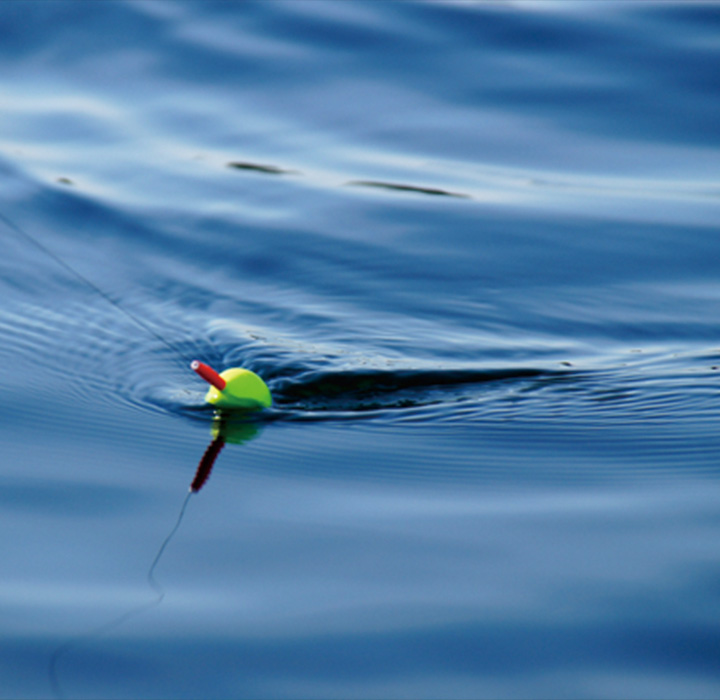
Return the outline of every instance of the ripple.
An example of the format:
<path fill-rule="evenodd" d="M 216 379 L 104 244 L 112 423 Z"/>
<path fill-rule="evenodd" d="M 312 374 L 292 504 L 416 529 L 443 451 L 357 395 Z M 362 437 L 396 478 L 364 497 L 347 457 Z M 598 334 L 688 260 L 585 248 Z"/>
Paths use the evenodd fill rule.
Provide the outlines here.
<path fill-rule="evenodd" d="M 2 352 L 30 365 L 26 385 L 40 387 L 44 372 L 64 380 L 68 397 L 85 403 L 126 404 L 138 410 L 174 414 L 209 422 L 213 412 L 203 402 L 205 387 L 189 369 L 189 358 L 198 358 L 222 370 L 230 366 L 246 366 L 266 378 L 274 398 L 274 406 L 262 419 L 271 422 L 385 422 L 396 427 L 435 423 L 439 425 L 468 425 L 524 420 L 557 421 L 566 426 L 615 425 L 681 425 L 685 435 L 702 434 L 716 418 L 720 387 L 716 353 L 643 354 L 605 359 L 605 368 L 584 368 L 580 359 L 552 369 L 547 362 L 534 366 L 425 367 L 393 362 L 391 368 L 368 367 L 365 360 L 310 352 L 313 346 L 292 345 L 248 328 L 245 337 L 219 340 L 201 331 L 189 337 L 185 327 L 194 325 L 193 312 L 180 309 L 157 318 L 148 305 L 133 304 L 162 336 L 172 340 L 172 346 L 162 344 L 100 300 L 74 298 L 53 309 L 24 302 L 7 306 L 0 314 L 0 329 L 7 339 Z"/>

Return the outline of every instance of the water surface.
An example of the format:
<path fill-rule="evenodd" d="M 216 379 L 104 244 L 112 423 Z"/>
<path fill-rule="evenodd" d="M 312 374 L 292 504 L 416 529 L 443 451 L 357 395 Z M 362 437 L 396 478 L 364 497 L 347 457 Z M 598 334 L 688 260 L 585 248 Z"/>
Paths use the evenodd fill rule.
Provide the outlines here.
<path fill-rule="evenodd" d="M 3 391 L 0 520 L 2 531 L 0 697 L 139 698 L 717 697 L 720 600 L 718 438 L 720 201 L 720 12 L 716 3 L 590 2 L 41 2 L 8 0 L 0 5 L 2 109 L 0 113 L 0 383 Z M 224 427 L 227 442 L 202 490 L 186 498 L 198 463 L 218 431 L 201 382 L 188 368 L 194 358 L 221 369 L 241 364 L 266 378 L 275 398 L 274 408 Z"/>

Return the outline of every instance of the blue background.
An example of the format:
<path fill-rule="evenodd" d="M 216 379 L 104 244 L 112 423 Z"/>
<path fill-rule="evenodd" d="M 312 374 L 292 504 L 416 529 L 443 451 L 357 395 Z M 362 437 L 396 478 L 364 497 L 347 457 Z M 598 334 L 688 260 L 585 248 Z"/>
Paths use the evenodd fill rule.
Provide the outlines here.
<path fill-rule="evenodd" d="M 688 2 L 338 2 L 303 0 L 248 2 L 5 2 L 0 3 L 0 385 L 3 397 L 0 427 L 0 698 L 210 698 L 715 698 L 720 692 L 720 513 L 717 320 L 720 297 L 720 5 Z M 188 368 L 194 358 L 221 369 L 242 364 L 267 379 L 275 407 L 235 429 L 202 491 L 184 499 L 214 429 L 202 382 Z"/>

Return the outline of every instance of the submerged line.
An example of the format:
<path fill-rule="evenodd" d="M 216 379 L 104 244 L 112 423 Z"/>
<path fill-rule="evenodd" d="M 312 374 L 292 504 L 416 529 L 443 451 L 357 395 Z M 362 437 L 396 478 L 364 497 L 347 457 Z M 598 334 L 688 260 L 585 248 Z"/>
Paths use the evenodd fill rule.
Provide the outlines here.
<path fill-rule="evenodd" d="M 159 595 L 161 601 L 165 594 L 163 589 L 154 577 L 154 571 L 162 556 L 166 548 L 178 530 L 184 517 L 185 512 L 190 498 L 193 493 L 192 491 L 188 491 L 175 524 L 172 530 L 167 536 L 160 547 L 148 571 L 147 579 L 149 584 Z"/>
<path fill-rule="evenodd" d="M 184 500 L 176 522 L 171 531 L 164 540 L 150 566 L 147 576 L 147 582 L 156 594 L 156 598 L 130 610 L 91 631 L 67 641 L 55 649 L 49 661 L 48 668 L 48 676 L 53 695 L 59 700 L 64 700 L 67 696 L 63 693 L 58 676 L 58 663 L 61 658 L 74 649 L 99 638 L 145 612 L 160 605 L 165 596 L 165 591 L 155 578 L 154 572 L 165 550 L 181 525 L 189 501 L 194 492 L 189 491 Z"/>

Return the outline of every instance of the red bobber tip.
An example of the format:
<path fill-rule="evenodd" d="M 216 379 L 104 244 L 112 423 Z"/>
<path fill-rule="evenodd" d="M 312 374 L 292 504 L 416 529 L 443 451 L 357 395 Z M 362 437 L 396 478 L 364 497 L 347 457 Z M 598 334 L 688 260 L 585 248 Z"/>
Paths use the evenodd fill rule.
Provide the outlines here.
<path fill-rule="evenodd" d="M 196 360 L 191 363 L 191 368 L 201 377 L 207 382 L 222 392 L 225 388 L 227 383 L 216 371 L 206 364 L 205 364 Z"/>

